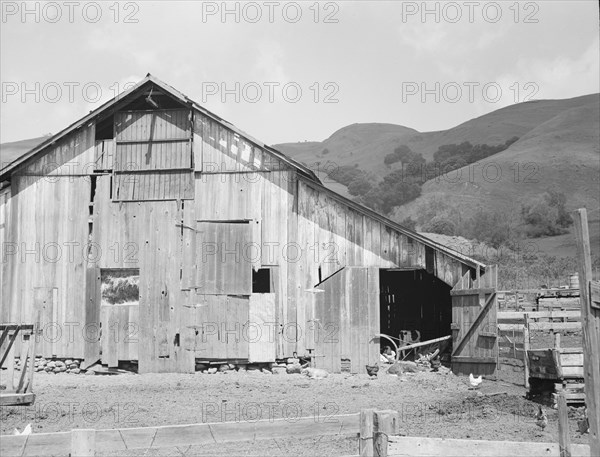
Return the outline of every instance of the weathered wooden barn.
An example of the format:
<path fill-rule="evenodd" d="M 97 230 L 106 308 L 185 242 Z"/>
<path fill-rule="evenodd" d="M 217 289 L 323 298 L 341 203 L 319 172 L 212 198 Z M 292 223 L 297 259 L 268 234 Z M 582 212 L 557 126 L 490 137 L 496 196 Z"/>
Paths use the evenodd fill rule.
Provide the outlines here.
<path fill-rule="evenodd" d="M 193 372 L 196 361 L 270 362 L 295 355 L 312 357 L 316 366 L 338 371 L 364 372 L 364 365 L 378 362 L 380 333 L 395 336 L 404 330 L 417 331 L 423 341 L 452 333 L 454 366 L 477 372 L 491 371 L 496 364 L 495 270 L 399 225 L 327 189 L 310 169 L 256 140 L 149 74 L 145 79 L 0 170 L 0 228 L 2 251 L 0 321 L 5 322 L 31 322 L 39 309 L 43 336 L 38 348 L 44 357 L 81 358 L 89 365 L 98 361 L 116 367 L 120 361 L 138 361 L 140 372 Z"/>

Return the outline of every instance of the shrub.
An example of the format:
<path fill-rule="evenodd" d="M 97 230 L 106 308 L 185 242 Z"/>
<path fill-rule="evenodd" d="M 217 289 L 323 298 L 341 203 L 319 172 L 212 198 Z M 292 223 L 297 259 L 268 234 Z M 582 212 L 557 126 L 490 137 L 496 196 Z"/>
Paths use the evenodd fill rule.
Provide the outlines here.
<path fill-rule="evenodd" d="M 523 221 L 526 225 L 526 232 L 529 237 L 535 238 L 545 236 L 553 236 L 563 234 L 568 232 L 567 228 L 572 224 L 572 220 L 566 209 L 566 204 L 567 198 L 564 193 L 556 191 L 550 190 L 543 194 L 531 199 L 523 205 L 521 212 Z"/>
<path fill-rule="evenodd" d="M 352 180 L 348 186 L 348 191 L 351 195 L 356 196 L 364 195 L 368 193 L 372 188 L 371 180 L 370 182 L 365 176 L 361 176 L 353 180 Z"/>

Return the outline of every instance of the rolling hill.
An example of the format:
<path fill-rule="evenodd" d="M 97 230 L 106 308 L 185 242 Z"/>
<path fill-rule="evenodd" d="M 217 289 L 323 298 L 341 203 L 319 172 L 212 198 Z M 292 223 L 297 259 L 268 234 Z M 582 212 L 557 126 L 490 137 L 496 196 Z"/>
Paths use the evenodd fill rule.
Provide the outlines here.
<path fill-rule="evenodd" d="M 414 151 L 422 154 L 429 161 L 440 146 L 447 144 L 456 144 L 466 141 L 476 144 L 498 145 L 515 136 L 520 138 L 566 110 L 599 102 L 599 93 L 562 100 L 536 100 L 509 106 L 468 121 L 444 131 L 428 132 L 422 133 L 410 128 L 393 124 L 354 124 L 341 128 L 324 141 L 285 143 L 272 146 L 290 156 L 309 165 L 319 163 L 323 169 L 328 162 L 341 166 L 350 165 L 382 175 L 390 171 L 383 163 L 383 158 L 401 144 L 406 144 Z"/>
<path fill-rule="evenodd" d="M 49 135 L 30 139 L 0 144 L 0 168 L 2 168 L 10 163 L 47 139 Z"/>
<path fill-rule="evenodd" d="M 513 105 L 471 120 L 445 131 L 420 133 L 405 127 L 386 124 L 354 124 L 339 130 L 322 142 L 280 144 L 274 147 L 307 164 L 319 163 L 320 169 L 327 169 L 335 165 L 353 165 L 382 177 L 391 171 L 382 161 L 397 145 L 404 144 L 430 161 L 438 147 L 445 144 L 457 144 L 465 141 L 494 145 L 502 143 L 515 136 L 520 137 L 508 149 L 447 175 L 425 182 L 420 198 L 395 209 L 392 218 L 399 222 L 408 217 L 415 219 L 428 208 L 439 206 L 453 207 L 466 220 L 477 210 L 485 209 L 518 217 L 522 203 L 550 189 L 561 191 L 568 197 L 568 209 L 587 207 L 594 253 L 600 251 L 600 94 L 594 94 L 563 100 L 539 100 Z M 572 234 L 534 239 L 540 251 L 562 256 L 574 255 L 574 238 Z"/>

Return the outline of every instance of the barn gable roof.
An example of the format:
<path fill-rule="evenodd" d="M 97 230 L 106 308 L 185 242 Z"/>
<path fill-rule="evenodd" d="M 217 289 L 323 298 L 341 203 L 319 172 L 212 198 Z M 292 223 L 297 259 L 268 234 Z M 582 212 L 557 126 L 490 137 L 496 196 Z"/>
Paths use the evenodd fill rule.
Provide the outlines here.
<path fill-rule="evenodd" d="M 314 180 L 320 181 L 314 172 L 304 165 L 288 157 L 280 152 L 252 137 L 224 119 L 211 112 L 171 86 L 152 75 L 148 74 L 144 79 L 134 86 L 113 98 L 63 130 L 59 132 L 4 167 L 0 171 L 0 181 L 4 180 L 16 168 L 65 136 L 90 122 L 112 108 L 114 108 L 142 90 L 146 85 L 153 84 L 157 86 L 163 91 L 181 103 L 199 111 L 203 114 L 221 124 L 282 161 L 294 168 L 302 174 Z"/>
<path fill-rule="evenodd" d="M 485 269 L 485 265 L 444 245 L 438 243 L 381 215 L 370 209 L 340 195 L 324 186 L 314 172 L 304 165 L 290 158 L 279 151 L 263 143 L 244 132 L 232 124 L 206 109 L 179 91 L 148 73 L 145 78 L 136 85 L 107 102 L 21 156 L 0 170 L 0 181 L 4 181 L 21 165 L 41 153 L 47 148 L 72 132 L 100 117 L 108 111 L 113 110 L 149 85 L 153 84 L 157 86 L 168 95 L 183 104 L 198 111 L 248 140 L 296 170 L 302 178 L 316 189 L 327 193 L 339 201 L 368 217 L 378 220 L 390 228 L 445 254 L 472 268 Z"/>

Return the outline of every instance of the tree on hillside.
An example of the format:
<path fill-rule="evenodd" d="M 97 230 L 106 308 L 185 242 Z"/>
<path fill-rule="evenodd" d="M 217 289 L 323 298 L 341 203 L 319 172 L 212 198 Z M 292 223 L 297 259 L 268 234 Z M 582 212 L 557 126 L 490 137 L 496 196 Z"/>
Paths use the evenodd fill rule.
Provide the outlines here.
<path fill-rule="evenodd" d="M 396 147 L 392 153 L 386 155 L 384 159 L 384 164 L 389 167 L 394 163 L 401 162 L 405 165 L 410 163 L 415 164 L 425 163 L 425 159 L 423 157 L 421 153 L 416 153 L 409 148 L 409 147 L 405 145 L 401 145 Z"/>
<path fill-rule="evenodd" d="M 368 179 L 364 176 L 359 176 L 351 181 L 348 186 L 348 191 L 351 195 L 355 196 L 359 196 L 367 194 L 372 188 L 372 181 Z"/>
<path fill-rule="evenodd" d="M 548 189 L 545 193 L 530 199 L 522 206 L 522 217 L 523 221 L 526 225 L 526 232 L 529 237 L 535 238 L 543 236 L 550 236 L 559 235 L 567 232 L 567 229 L 573 222 L 566 209 L 567 196 L 561 192 Z"/>

